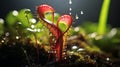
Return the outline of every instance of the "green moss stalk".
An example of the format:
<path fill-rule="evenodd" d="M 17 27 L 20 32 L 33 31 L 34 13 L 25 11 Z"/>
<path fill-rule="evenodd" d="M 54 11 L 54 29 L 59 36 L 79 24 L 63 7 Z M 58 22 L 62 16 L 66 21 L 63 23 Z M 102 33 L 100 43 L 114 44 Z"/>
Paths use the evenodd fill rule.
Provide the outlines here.
<path fill-rule="evenodd" d="M 99 19 L 98 30 L 98 34 L 105 34 L 106 32 L 107 21 L 109 9 L 110 4 L 110 0 L 103 0 L 103 2 L 100 15 Z"/>

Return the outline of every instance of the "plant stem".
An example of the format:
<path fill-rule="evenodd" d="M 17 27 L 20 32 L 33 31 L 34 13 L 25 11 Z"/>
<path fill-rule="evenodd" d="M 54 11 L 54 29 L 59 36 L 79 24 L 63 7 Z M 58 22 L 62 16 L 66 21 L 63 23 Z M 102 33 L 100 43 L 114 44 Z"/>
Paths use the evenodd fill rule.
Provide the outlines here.
<path fill-rule="evenodd" d="M 28 63 L 29 66 L 32 67 L 31 63 L 30 62 L 29 58 L 27 54 L 27 52 L 22 46 L 21 48 L 23 51 L 26 57 L 26 59 Z"/>
<path fill-rule="evenodd" d="M 102 5 L 101 12 L 99 18 L 98 30 L 98 34 L 105 34 L 106 32 L 107 21 L 109 9 L 110 4 L 110 0 L 104 0 Z"/>
<path fill-rule="evenodd" d="M 33 33 L 35 38 L 35 42 L 37 54 L 38 63 L 39 61 L 39 46 L 37 42 L 37 37 L 35 33 Z"/>

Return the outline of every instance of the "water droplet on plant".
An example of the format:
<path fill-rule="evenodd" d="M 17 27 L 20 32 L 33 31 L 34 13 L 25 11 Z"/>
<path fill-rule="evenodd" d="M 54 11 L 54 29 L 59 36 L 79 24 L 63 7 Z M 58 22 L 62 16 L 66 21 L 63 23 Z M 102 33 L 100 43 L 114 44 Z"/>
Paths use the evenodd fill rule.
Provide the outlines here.
<path fill-rule="evenodd" d="M 69 4 L 72 4 L 72 0 L 69 0 Z"/>
<path fill-rule="evenodd" d="M 63 56 L 64 55 L 67 53 L 63 52 Z"/>
<path fill-rule="evenodd" d="M 30 9 L 26 9 L 25 12 L 27 14 L 31 12 L 31 10 Z"/>
<path fill-rule="evenodd" d="M 19 24 L 23 24 L 21 22 L 17 22 Z"/>
<path fill-rule="evenodd" d="M 72 48 L 73 50 L 79 48 L 76 46 L 72 46 Z"/>
<path fill-rule="evenodd" d="M 56 53 L 56 50 L 53 52 Z"/>
<path fill-rule="evenodd" d="M 27 28 L 27 30 L 32 32 L 33 30 L 31 28 Z"/>
<path fill-rule="evenodd" d="M 3 39 L 4 40 L 6 40 L 5 36 Z"/>
<path fill-rule="evenodd" d="M 36 19 L 33 18 L 29 20 L 31 23 L 36 23 Z"/>
<path fill-rule="evenodd" d="M 82 48 L 80 48 L 76 51 L 84 51 L 84 49 Z"/>
<path fill-rule="evenodd" d="M 38 32 L 40 32 L 40 29 L 37 29 Z"/>
<path fill-rule="evenodd" d="M 114 28 L 108 33 L 108 37 L 112 38 L 115 34 L 116 36 L 117 31 L 117 30 L 118 29 Z"/>
<path fill-rule="evenodd" d="M 66 57 L 63 59 L 68 59 Z"/>
<path fill-rule="evenodd" d="M 18 16 L 18 12 L 19 11 L 15 10 L 11 13 L 15 16 Z"/>
<path fill-rule="evenodd" d="M 79 19 L 78 15 L 76 13 L 75 19 Z"/>
<path fill-rule="evenodd" d="M 106 58 L 107 61 L 111 60 L 109 59 L 111 58 Z"/>
<path fill-rule="evenodd" d="M 79 27 L 75 27 L 74 30 L 74 31 L 78 32 L 79 31 Z"/>
<path fill-rule="evenodd" d="M 50 32 L 49 31 L 49 36 L 53 36 L 54 35 Z"/>
<path fill-rule="evenodd" d="M 35 28 L 35 26 L 33 25 L 31 25 L 31 28 Z"/>
<path fill-rule="evenodd" d="M 36 29 L 35 28 L 33 32 L 36 32 L 38 30 Z"/>
<path fill-rule="evenodd" d="M 88 35 L 90 36 L 88 37 L 95 38 L 97 35 L 97 33 L 93 33 Z"/>
<path fill-rule="evenodd" d="M 4 40 L 0 41 L 3 43 L 4 43 Z"/>
<path fill-rule="evenodd" d="M 17 36 L 16 35 L 16 39 L 19 39 L 21 37 Z"/>
<path fill-rule="evenodd" d="M 69 12 L 70 15 L 73 13 Z"/>
<path fill-rule="evenodd" d="M 97 36 L 96 35 L 95 39 L 98 40 L 102 39 L 104 37 L 101 35 Z"/>
<path fill-rule="evenodd" d="M 1 17 L 0 19 L 0 23 L 3 24 L 4 22 L 4 21 Z"/>
<path fill-rule="evenodd" d="M 25 12 L 25 16 L 26 16 L 32 11 L 30 9 L 26 9 Z"/>
<path fill-rule="evenodd" d="M 84 14 L 82 10 L 80 13 L 82 14 L 80 15 Z"/>
<path fill-rule="evenodd" d="M 8 32 L 4 34 L 6 35 L 4 36 L 9 36 L 10 33 Z"/>
<path fill-rule="evenodd" d="M 72 8 L 69 8 L 69 11 L 72 11 Z"/>
<path fill-rule="evenodd" d="M 71 55 L 73 55 L 74 52 L 72 51 L 68 53 Z"/>

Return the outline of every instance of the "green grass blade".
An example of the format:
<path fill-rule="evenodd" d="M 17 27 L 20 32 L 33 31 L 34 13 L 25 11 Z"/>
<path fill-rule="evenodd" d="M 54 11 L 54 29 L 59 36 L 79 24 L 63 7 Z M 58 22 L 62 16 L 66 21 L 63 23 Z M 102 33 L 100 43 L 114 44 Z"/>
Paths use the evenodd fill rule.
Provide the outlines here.
<path fill-rule="evenodd" d="M 98 32 L 98 34 L 105 34 L 106 32 L 107 21 L 109 9 L 110 4 L 110 0 L 104 0 L 103 3 L 101 10 L 100 16 L 99 19 Z"/>

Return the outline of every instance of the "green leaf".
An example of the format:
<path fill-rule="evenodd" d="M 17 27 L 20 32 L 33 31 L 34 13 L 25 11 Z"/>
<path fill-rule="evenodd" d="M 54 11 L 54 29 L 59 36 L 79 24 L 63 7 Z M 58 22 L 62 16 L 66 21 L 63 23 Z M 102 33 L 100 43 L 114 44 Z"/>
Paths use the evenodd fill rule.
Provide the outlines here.
<path fill-rule="evenodd" d="M 32 14 L 29 10 L 28 12 L 28 9 L 21 9 L 19 12 L 18 19 L 22 24 L 23 27 L 29 27 L 30 26 L 29 19 L 33 18 Z"/>
<path fill-rule="evenodd" d="M 62 23 L 59 23 L 59 27 L 63 32 L 66 31 L 67 27 L 66 24 Z"/>
<path fill-rule="evenodd" d="M 43 29 L 41 28 L 43 28 L 43 24 L 41 22 L 43 21 L 39 21 L 35 26 L 37 28 Z"/>
<path fill-rule="evenodd" d="M 45 18 L 52 22 L 52 14 L 50 13 L 46 14 L 45 13 Z M 58 13 L 54 13 L 54 22 L 55 24 L 60 16 Z"/>
<path fill-rule="evenodd" d="M 106 33 L 107 25 L 108 14 L 111 0 L 104 0 L 102 6 L 99 18 L 98 30 L 98 34 L 105 34 Z"/>
<path fill-rule="evenodd" d="M 17 21 L 17 20 L 16 16 L 13 15 L 13 11 L 12 11 L 8 13 L 6 17 L 6 21 L 8 25 L 9 26 L 10 26 L 14 25 Z"/>
<path fill-rule="evenodd" d="M 86 32 L 87 33 L 89 34 L 90 33 L 96 32 L 97 30 L 98 25 L 96 23 L 90 22 L 83 22 L 85 23 L 81 24 L 81 26 Z"/>
<path fill-rule="evenodd" d="M 0 19 L 0 35 L 3 34 L 4 30 L 4 21 L 1 17 Z"/>
<path fill-rule="evenodd" d="M 2 29 L 4 28 L 2 23 L 0 21 L 0 35 L 3 34 L 4 30 Z"/>

